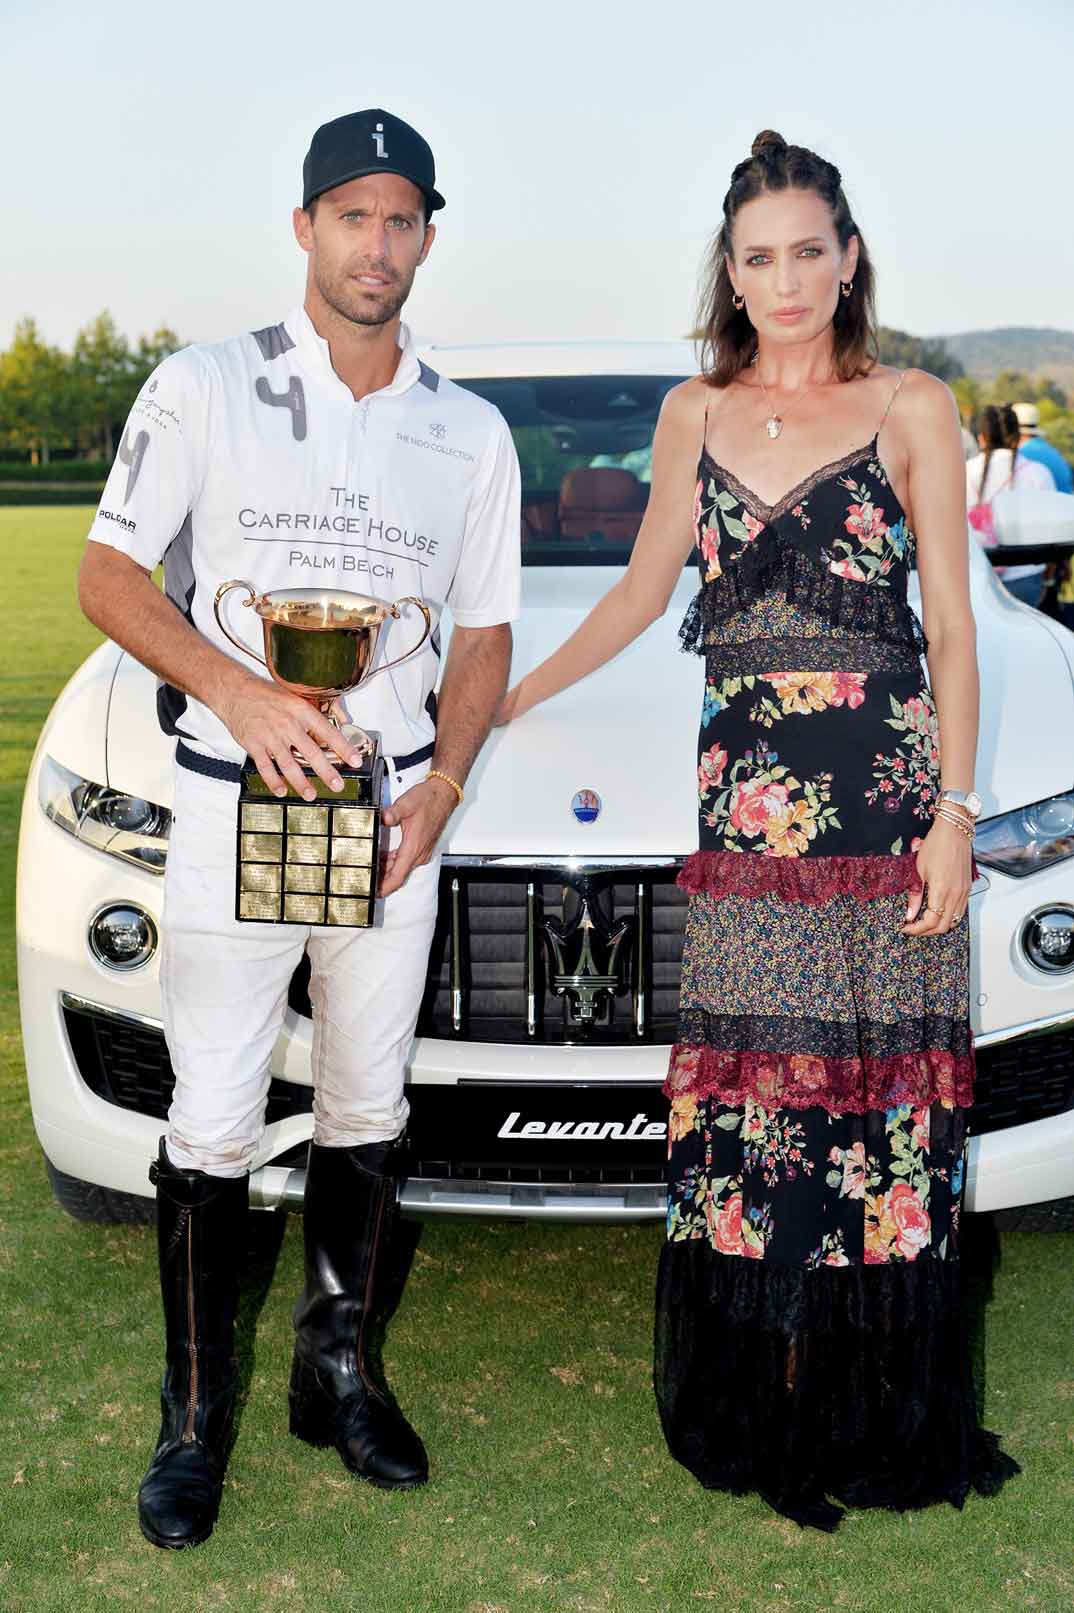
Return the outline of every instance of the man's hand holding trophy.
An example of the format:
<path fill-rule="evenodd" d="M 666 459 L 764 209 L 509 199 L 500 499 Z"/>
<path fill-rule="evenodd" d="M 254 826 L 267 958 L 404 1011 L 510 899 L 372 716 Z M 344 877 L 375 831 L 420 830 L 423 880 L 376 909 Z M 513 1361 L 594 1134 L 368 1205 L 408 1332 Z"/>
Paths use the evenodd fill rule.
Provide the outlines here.
<path fill-rule="evenodd" d="M 244 693 L 240 710 L 222 708 L 220 715 L 247 750 L 239 797 L 236 918 L 252 922 L 320 924 L 366 927 L 372 922 L 381 864 L 381 815 L 385 767 L 378 736 L 339 719 L 339 697 L 418 651 L 432 632 L 428 606 L 411 596 L 390 605 L 374 598 L 332 590 L 295 588 L 258 595 L 250 583 L 234 579 L 219 586 L 213 607 L 220 629 L 236 647 L 266 667 L 274 683 L 295 699 L 289 708 L 263 682 L 264 694 Z M 374 666 L 381 627 L 390 618 L 399 619 L 403 605 L 414 605 L 424 616 L 423 636 L 405 654 Z M 245 588 L 244 606 L 254 609 L 262 623 L 265 657 L 259 656 L 228 628 L 220 606 L 233 588 Z M 286 802 L 289 785 L 304 804 Z"/>

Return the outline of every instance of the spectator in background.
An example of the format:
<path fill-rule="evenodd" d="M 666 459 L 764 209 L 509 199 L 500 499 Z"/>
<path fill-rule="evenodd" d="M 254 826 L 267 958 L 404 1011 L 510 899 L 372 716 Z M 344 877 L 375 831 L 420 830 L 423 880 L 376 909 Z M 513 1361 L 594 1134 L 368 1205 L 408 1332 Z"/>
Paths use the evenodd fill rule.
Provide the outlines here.
<path fill-rule="evenodd" d="M 1056 447 L 1040 434 L 1038 407 L 1031 402 L 1014 404 L 1014 411 L 1020 427 L 1019 449 L 1022 456 L 1044 464 L 1051 470 L 1058 491 L 1068 494 L 1074 493 L 1074 475 L 1070 465 Z M 1057 602 L 1059 618 L 1074 631 L 1074 557 L 1059 568 Z"/>
<path fill-rule="evenodd" d="M 1038 407 L 1032 403 L 1023 402 L 1014 405 L 1013 410 L 1018 423 L 1019 435 L 1018 449 L 1023 458 L 1044 464 L 1050 470 L 1056 489 L 1068 494 L 1074 493 L 1074 475 L 1069 464 L 1056 447 L 1040 434 Z"/>
<path fill-rule="evenodd" d="M 966 462 L 967 501 L 970 523 L 987 548 L 994 540 L 991 512 L 992 500 L 1001 490 L 1054 489 L 1054 480 L 1046 465 L 1025 458 L 1019 451 L 1019 423 L 1011 406 L 990 405 L 980 411 L 973 424 L 981 451 Z M 995 567 L 996 574 L 1015 597 L 1032 606 L 1039 606 L 1044 592 L 1046 567 L 1042 565 Z"/>

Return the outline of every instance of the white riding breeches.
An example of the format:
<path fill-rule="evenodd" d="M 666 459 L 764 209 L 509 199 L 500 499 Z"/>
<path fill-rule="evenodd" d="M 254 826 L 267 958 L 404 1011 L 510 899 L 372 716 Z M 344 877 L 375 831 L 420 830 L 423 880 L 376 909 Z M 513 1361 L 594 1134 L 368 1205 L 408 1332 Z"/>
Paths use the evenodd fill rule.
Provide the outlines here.
<path fill-rule="evenodd" d="M 237 793 L 235 786 L 177 767 L 174 812 L 165 879 L 161 974 L 165 1032 L 176 1081 L 168 1122 L 167 1152 L 175 1166 L 229 1178 L 249 1170 L 262 1138 L 271 1056 L 284 1020 L 289 982 L 305 950 L 310 955 L 313 1025 L 314 1139 L 327 1146 L 349 1146 L 392 1139 L 402 1131 L 408 1116 L 404 1076 L 424 987 L 437 906 L 439 856 L 411 873 L 403 887 L 378 904 L 378 923 L 366 929 L 241 922 L 234 917 Z M 388 770 L 392 796 L 397 797 L 427 775 L 427 761 L 401 774 Z"/>

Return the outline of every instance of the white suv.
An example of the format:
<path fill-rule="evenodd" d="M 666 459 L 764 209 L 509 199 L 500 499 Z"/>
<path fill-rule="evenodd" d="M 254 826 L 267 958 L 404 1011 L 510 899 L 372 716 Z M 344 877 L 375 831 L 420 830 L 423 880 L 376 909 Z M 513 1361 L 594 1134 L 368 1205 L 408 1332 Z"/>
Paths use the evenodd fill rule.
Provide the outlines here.
<path fill-rule="evenodd" d="M 676 868 L 696 844 L 695 749 L 702 681 L 696 658 L 679 653 L 676 628 L 698 582 L 688 565 L 665 617 L 607 668 L 489 739 L 446 841 L 439 922 L 410 1070 L 412 1161 L 403 1204 L 413 1212 L 621 1219 L 660 1217 L 666 1109 L 659 1091 L 674 1030 L 685 897 L 675 887 Z M 152 1214 L 146 1170 L 164 1122 L 173 1079 L 160 1021 L 157 944 L 171 795 L 172 744 L 157 728 L 153 676 L 109 642 L 80 668 L 51 710 L 29 773 L 20 844 L 18 936 L 22 1014 L 33 1116 L 58 1197 L 75 1215 L 100 1220 Z M 1009 597 L 971 543 L 972 592 L 979 630 L 983 720 L 977 779 L 984 806 L 970 910 L 973 938 L 972 998 L 979 1070 L 967 1194 L 970 1209 L 1041 1206 L 1040 1221 L 1062 1222 L 1074 1201 L 1074 635 Z M 515 679 L 568 635 L 625 564 L 646 503 L 653 427 L 664 392 L 696 367 L 687 343 L 615 343 L 427 349 L 429 364 L 498 404 L 513 430 L 523 470 L 523 613 L 515 635 Z M 310 1005 L 300 969 L 274 1057 L 266 1134 L 250 1185 L 253 1201 L 269 1207 L 301 1202 L 304 1145 L 311 1132 Z"/>

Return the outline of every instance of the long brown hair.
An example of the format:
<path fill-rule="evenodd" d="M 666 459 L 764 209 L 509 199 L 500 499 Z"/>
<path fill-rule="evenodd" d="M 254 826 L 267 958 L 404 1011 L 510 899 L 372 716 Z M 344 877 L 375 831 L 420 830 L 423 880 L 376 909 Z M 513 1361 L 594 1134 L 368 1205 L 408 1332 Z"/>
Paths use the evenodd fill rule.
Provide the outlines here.
<path fill-rule="evenodd" d="M 997 449 L 1008 448 L 1012 453 L 1009 481 L 1013 484 L 1018 447 L 1019 427 L 1013 408 L 1009 403 L 999 406 L 989 405 L 980 410 L 973 423 L 976 436 L 985 438 L 984 457 L 977 496 L 978 502 L 982 502 L 992 457 Z"/>
<path fill-rule="evenodd" d="M 837 167 L 806 148 L 787 144 L 779 134 L 767 129 L 755 138 L 750 157 L 735 167 L 723 205 L 723 220 L 710 248 L 699 300 L 697 325 L 702 334 L 702 372 L 708 385 L 726 387 L 756 356 L 757 335 L 744 309 L 735 309 L 727 259 L 733 259 L 732 232 L 738 209 L 764 192 L 794 189 L 814 191 L 830 207 L 838 239 L 844 251 L 853 235 L 858 237 L 859 257 L 849 297 L 840 296 L 833 320 L 833 359 L 838 379 L 846 381 L 869 372 L 878 359 L 875 313 L 875 276 L 867 248 L 848 206 Z"/>

